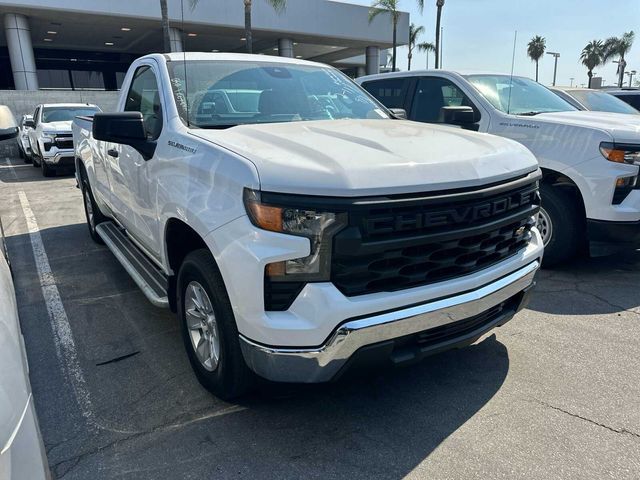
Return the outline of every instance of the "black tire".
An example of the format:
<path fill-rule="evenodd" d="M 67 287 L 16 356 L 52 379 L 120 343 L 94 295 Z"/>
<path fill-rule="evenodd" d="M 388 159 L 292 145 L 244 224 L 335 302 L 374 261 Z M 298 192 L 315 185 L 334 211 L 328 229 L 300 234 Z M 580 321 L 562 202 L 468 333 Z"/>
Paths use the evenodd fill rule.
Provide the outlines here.
<path fill-rule="evenodd" d="M 540 189 L 542 200 L 541 215 L 545 215 L 550 222 L 551 233 L 545 248 L 543 267 L 551 267 L 569 262 L 587 250 L 587 245 L 584 213 L 574 191 L 570 189 L 543 184 Z"/>
<path fill-rule="evenodd" d="M 210 252 L 205 249 L 199 249 L 188 254 L 181 265 L 177 280 L 177 309 L 186 351 L 190 362 L 198 380 L 205 388 L 221 399 L 228 400 L 239 397 L 251 390 L 256 377 L 246 364 L 241 351 L 236 323 L 231 305 L 219 270 Z M 219 359 L 216 367 L 212 371 L 205 368 L 197 356 L 190 336 L 185 309 L 185 298 L 187 288 L 192 282 L 196 282 L 203 287 L 209 298 L 215 318 L 220 343 L 219 348 Z"/>
<path fill-rule="evenodd" d="M 19 158 L 24 159 L 25 159 L 25 155 L 21 148 L 18 148 L 19 154 Z"/>
<path fill-rule="evenodd" d="M 108 220 L 108 218 L 104 215 L 103 215 L 95 201 L 91 188 L 86 175 L 86 171 L 81 166 L 81 174 L 82 184 L 81 188 L 83 197 L 83 203 L 88 227 L 90 235 L 94 242 L 104 246 L 104 242 L 98 234 L 96 230 L 96 226 Z M 89 211 L 89 205 L 93 215 L 92 217 Z"/>
<path fill-rule="evenodd" d="M 32 162 L 32 160 L 30 156 L 23 152 L 23 156 L 22 157 L 25 164 L 33 163 Z"/>
<path fill-rule="evenodd" d="M 40 164 L 37 155 L 34 153 L 32 153 L 32 165 L 35 169 L 36 168 L 40 167 Z"/>
<path fill-rule="evenodd" d="M 53 177 L 57 174 L 55 168 L 49 166 L 45 161 L 41 159 L 41 165 L 42 175 L 45 177 Z"/>

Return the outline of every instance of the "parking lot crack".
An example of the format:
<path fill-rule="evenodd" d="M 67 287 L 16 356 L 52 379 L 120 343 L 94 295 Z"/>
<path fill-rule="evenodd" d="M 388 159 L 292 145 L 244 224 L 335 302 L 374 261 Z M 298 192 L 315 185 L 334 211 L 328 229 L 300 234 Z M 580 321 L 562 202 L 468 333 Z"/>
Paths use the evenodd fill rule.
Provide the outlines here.
<path fill-rule="evenodd" d="M 633 310 L 634 309 L 624 307 L 624 306 L 613 303 L 606 298 L 580 288 L 579 284 L 576 288 L 577 291 L 583 294 L 588 295 L 606 304 L 612 308 L 618 310 L 628 312 L 640 316 L 640 312 Z"/>
<path fill-rule="evenodd" d="M 615 428 L 580 415 L 550 404 L 543 401 L 535 400 L 540 404 L 546 407 L 565 414 L 578 419 L 591 423 L 591 424 L 608 430 L 614 433 L 621 434 L 629 435 L 640 439 L 640 434 L 636 433 L 625 428 Z"/>

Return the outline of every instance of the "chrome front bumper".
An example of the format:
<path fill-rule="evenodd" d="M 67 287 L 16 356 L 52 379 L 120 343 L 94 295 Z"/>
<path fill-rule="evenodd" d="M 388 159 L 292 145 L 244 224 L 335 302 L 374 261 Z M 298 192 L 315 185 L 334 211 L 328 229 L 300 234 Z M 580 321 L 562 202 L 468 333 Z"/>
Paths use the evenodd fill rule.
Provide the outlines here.
<path fill-rule="evenodd" d="M 59 150 L 53 154 L 49 154 L 48 157 L 46 152 L 42 160 L 48 164 L 55 165 L 60 164 L 61 160 L 66 158 L 73 159 L 74 157 L 74 150 Z"/>
<path fill-rule="evenodd" d="M 240 335 L 240 343 L 244 358 L 250 368 L 259 375 L 271 381 L 309 383 L 324 382 L 333 379 L 347 362 L 360 348 L 432 329 L 480 315 L 530 289 L 534 284 L 534 277 L 540 265 L 539 260 L 534 262 L 498 280 L 472 291 L 419 305 L 363 318 L 349 320 L 338 327 L 322 346 L 311 348 L 284 348 L 262 345 Z M 506 323 L 522 305 L 521 301 L 517 308 L 490 324 L 486 324 L 465 336 L 473 340 L 495 326 Z"/>

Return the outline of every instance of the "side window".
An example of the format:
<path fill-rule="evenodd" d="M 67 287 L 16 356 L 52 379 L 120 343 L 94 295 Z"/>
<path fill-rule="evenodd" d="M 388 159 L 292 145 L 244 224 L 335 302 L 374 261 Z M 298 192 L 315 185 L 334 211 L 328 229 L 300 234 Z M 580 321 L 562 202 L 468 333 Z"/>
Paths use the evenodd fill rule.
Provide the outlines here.
<path fill-rule="evenodd" d="M 125 103 L 124 111 L 141 112 L 143 116 L 145 129 L 147 136 L 151 139 L 157 139 L 162 131 L 163 121 L 162 109 L 157 81 L 152 69 L 148 66 L 141 66 L 135 72 L 133 78 Z"/>
<path fill-rule="evenodd" d="M 479 120 L 479 112 L 464 93 L 453 83 L 446 79 L 438 77 L 421 77 L 418 82 L 409 118 L 412 120 L 429 123 L 443 123 L 443 118 L 441 108 L 449 106 L 469 106 L 473 108 Z"/>
<path fill-rule="evenodd" d="M 640 95 L 619 95 L 618 98 L 619 98 L 627 103 L 637 109 L 640 109 Z"/>
<path fill-rule="evenodd" d="M 404 108 L 405 97 L 407 88 L 409 83 L 409 79 L 403 78 L 392 78 L 388 79 L 365 82 L 362 85 L 365 89 L 384 105 L 388 108 Z"/>

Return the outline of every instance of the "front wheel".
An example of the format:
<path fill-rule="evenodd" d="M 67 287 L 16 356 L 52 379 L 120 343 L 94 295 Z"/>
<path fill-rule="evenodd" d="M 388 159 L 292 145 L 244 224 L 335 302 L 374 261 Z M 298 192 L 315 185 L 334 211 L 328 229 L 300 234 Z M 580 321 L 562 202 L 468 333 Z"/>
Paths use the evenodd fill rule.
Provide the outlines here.
<path fill-rule="evenodd" d="M 568 262 L 586 250 L 585 220 L 578 201 L 572 191 L 566 189 L 543 184 L 540 189 L 542 202 L 537 221 L 537 227 L 540 232 L 545 249 L 543 266 L 550 267 Z"/>
<path fill-rule="evenodd" d="M 41 165 L 42 175 L 45 177 L 51 177 L 55 176 L 55 169 L 47 164 L 42 158 L 41 161 L 40 159 Z"/>
<path fill-rule="evenodd" d="M 199 249 L 187 255 L 180 268 L 177 281 L 177 297 L 178 316 L 181 326 L 185 346 L 192 367 L 200 383 L 219 398 L 226 400 L 238 397 L 249 391 L 253 383 L 254 376 L 245 363 L 240 347 L 237 328 L 231 305 L 219 270 L 210 252 L 205 249 Z"/>

